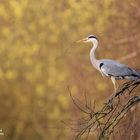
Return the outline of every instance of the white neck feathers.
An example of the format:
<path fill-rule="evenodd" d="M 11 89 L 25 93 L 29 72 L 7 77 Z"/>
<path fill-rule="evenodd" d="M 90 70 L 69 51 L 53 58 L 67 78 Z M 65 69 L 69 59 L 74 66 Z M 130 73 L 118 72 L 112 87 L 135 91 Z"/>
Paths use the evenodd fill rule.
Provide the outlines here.
<path fill-rule="evenodd" d="M 93 66 L 97 68 L 98 67 L 97 64 L 97 60 L 95 56 L 95 52 L 98 46 L 98 41 L 95 39 L 93 39 L 92 42 L 93 46 L 90 52 L 90 58 L 91 62 L 93 65 Z"/>

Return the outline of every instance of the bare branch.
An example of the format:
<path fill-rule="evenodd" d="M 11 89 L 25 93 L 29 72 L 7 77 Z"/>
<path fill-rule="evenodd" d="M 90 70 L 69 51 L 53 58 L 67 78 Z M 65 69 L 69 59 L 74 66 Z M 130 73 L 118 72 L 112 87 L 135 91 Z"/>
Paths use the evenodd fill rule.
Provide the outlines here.
<path fill-rule="evenodd" d="M 111 135 L 114 131 L 114 130 L 121 120 L 124 119 L 128 111 L 135 105 L 140 101 L 140 94 L 136 95 L 135 96 L 134 89 L 136 89 L 140 84 L 140 80 L 136 80 L 138 81 L 131 81 L 126 83 L 116 92 L 114 96 L 106 102 L 101 109 L 101 110 L 95 112 L 95 104 L 93 109 L 92 106 L 91 101 L 89 101 L 85 93 L 85 105 L 84 107 L 85 109 L 79 105 L 75 99 L 71 94 L 70 89 L 69 91 L 73 102 L 79 110 L 83 112 L 86 116 L 86 120 L 82 120 L 84 121 L 84 124 L 82 121 L 81 125 L 78 125 L 80 131 L 78 131 L 78 133 L 75 139 L 76 140 L 80 140 L 81 138 L 85 138 L 85 140 L 88 140 L 90 133 L 92 132 L 98 131 L 97 140 L 108 140 L 111 136 Z M 130 95 L 126 98 L 124 98 L 124 95 Z"/>

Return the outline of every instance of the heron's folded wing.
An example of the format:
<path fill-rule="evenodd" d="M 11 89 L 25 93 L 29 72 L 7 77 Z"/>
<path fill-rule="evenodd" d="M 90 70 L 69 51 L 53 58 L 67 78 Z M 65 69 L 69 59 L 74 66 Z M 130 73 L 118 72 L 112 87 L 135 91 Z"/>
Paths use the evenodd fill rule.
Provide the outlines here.
<path fill-rule="evenodd" d="M 102 65 L 101 70 L 105 75 L 110 76 L 118 77 L 133 76 L 138 76 L 138 73 L 134 70 L 125 65 L 119 63 L 115 61 L 104 60 Z"/>

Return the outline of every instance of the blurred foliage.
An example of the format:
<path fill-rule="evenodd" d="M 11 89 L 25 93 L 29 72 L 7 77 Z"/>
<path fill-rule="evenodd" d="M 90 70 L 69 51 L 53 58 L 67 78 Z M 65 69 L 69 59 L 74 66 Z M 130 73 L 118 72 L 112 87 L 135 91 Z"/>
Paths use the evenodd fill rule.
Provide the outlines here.
<path fill-rule="evenodd" d="M 91 98 L 98 101 L 98 106 L 102 105 L 103 99 L 107 97 L 112 86 L 111 83 L 104 82 L 107 80 L 102 81 L 102 77 L 92 67 L 89 61 L 89 48 L 80 47 L 80 45 L 75 44 L 75 41 L 90 34 L 95 34 L 99 37 L 100 45 L 106 47 L 100 47 L 100 56 L 116 59 L 139 49 L 140 47 L 140 36 L 139 32 L 140 27 L 139 23 L 140 17 L 140 12 L 138 6 L 140 1 L 136 0 L 132 2 L 117 0 L 103 0 L 99 1 L 91 0 L 83 1 L 85 0 L 59 0 L 58 2 L 53 0 L 11 0 L 1 0 L 0 5 L 0 87 L 0 115 L 0 128 L 2 128 L 5 135 L 0 137 L 6 140 L 24 140 L 28 139 L 39 140 L 59 140 L 72 139 L 71 134 L 67 129 L 62 129 L 60 121 L 63 120 L 72 119 L 76 113 L 68 93 L 67 86 L 70 86 L 72 93 L 80 98 L 85 90 Z M 128 64 L 137 68 L 139 67 L 139 59 L 137 55 L 134 61 L 128 60 Z"/>

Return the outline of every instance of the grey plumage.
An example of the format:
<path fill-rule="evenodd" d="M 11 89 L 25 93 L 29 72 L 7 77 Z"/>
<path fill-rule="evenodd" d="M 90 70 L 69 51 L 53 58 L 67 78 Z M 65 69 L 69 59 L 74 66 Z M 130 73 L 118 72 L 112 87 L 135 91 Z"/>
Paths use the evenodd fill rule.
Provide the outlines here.
<path fill-rule="evenodd" d="M 101 72 L 108 77 L 109 77 L 113 76 L 116 80 L 123 79 L 135 80 L 139 78 L 140 76 L 140 74 L 136 71 L 133 69 L 128 67 L 127 65 L 121 64 L 115 61 L 106 59 L 103 59 L 99 60 L 99 63 L 103 65 L 100 67 Z"/>

